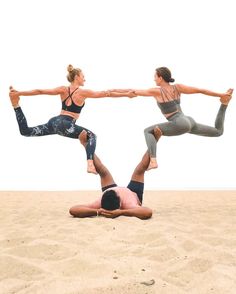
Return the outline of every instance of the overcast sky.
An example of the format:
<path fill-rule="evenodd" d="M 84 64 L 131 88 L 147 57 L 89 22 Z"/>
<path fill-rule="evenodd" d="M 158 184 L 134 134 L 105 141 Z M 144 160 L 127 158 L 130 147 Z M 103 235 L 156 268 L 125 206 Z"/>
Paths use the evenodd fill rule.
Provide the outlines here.
<path fill-rule="evenodd" d="M 169 66 L 176 82 L 222 92 L 231 87 L 236 88 L 235 31 L 236 21 L 234 1 L 207 1 L 175 0 L 165 1 L 151 0 L 123 1 L 101 0 L 97 1 L 63 0 L 53 1 L 9 0 L 0 2 L 1 51 L 0 62 L 1 89 L 0 114 L 1 147 L 0 152 L 0 190 L 70 190 L 99 189 L 99 177 L 86 173 L 86 156 L 83 148 L 78 141 L 56 135 L 37 138 L 28 138 L 20 135 L 13 110 L 8 98 L 8 87 L 12 84 L 16 89 L 27 90 L 38 88 L 51 88 L 68 84 L 66 77 L 66 67 L 70 63 L 83 69 L 86 79 L 85 88 L 96 90 L 103 90 L 111 88 L 134 88 L 143 89 L 155 86 L 153 78 L 155 68 L 161 66 Z M 236 99 L 234 98 L 227 109 L 224 135 L 218 138 L 207 138 L 187 134 L 176 137 L 162 137 L 157 146 L 158 169 L 147 172 L 145 179 L 146 189 L 235 189 L 236 143 L 235 137 L 236 115 Z M 152 97 L 139 97 L 134 99 L 120 98 L 88 99 L 77 123 L 92 130 L 98 136 L 96 152 L 111 171 L 118 184 L 123 186 L 127 184 L 134 168 L 141 158 L 146 149 L 143 131 L 146 127 L 165 120 Z M 46 123 L 50 118 L 59 114 L 61 106 L 60 98 L 56 96 L 21 97 L 21 105 L 30 126 Z M 185 113 L 201 123 L 213 125 L 220 104 L 218 98 L 199 95 L 182 95 L 182 108 Z"/>

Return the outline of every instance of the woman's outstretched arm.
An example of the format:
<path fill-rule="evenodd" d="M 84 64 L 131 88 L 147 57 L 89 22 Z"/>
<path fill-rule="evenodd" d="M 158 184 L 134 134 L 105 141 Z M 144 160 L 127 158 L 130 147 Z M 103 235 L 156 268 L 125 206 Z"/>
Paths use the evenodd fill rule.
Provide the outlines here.
<path fill-rule="evenodd" d="M 228 91 L 224 93 L 215 92 L 210 90 L 194 87 L 184 85 L 180 84 L 176 84 L 176 86 L 179 92 L 185 94 L 203 94 L 209 96 L 224 98 L 224 97 L 226 98 L 230 96 L 231 96 L 232 93 L 228 92 Z"/>
<path fill-rule="evenodd" d="M 80 95 L 86 98 L 98 98 L 115 97 L 133 97 L 135 96 L 133 92 L 126 90 L 128 91 L 117 92 L 112 90 L 100 91 L 94 91 L 87 89 L 80 89 Z"/>
<path fill-rule="evenodd" d="M 113 92 L 120 93 L 133 93 L 133 96 L 131 97 L 144 96 L 158 96 L 160 95 L 160 91 L 159 88 L 152 88 L 143 90 L 135 89 L 115 89 L 109 90 L 112 94 Z"/>
<path fill-rule="evenodd" d="M 12 88 L 11 92 L 15 92 L 20 96 L 27 96 L 44 95 L 58 95 L 62 94 L 66 91 L 66 87 L 62 86 L 60 87 L 59 87 L 51 89 L 37 89 L 26 91 L 18 91 Z"/>

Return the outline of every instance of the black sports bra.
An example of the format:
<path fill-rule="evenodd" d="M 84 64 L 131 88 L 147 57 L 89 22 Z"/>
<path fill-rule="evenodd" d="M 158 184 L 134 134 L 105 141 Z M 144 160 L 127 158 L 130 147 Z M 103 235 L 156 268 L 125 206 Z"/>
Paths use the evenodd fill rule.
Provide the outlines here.
<path fill-rule="evenodd" d="M 62 102 L 62 108 L 63 110 L 75 113 L 80 113 L 85 104 L 85 103 L 81 106 L 76 105 L 73 100 L 72 97 L 73 93 L 79 88 L 77 88 L 71 93 L 70 94 L 70 89 L 68 86 L 68 90 L 69 94 L 68 97 L 64 100 Z M 70 105 L 66 105 L 66 103 L 68 99 L 71 99 L 71 103 Z"/>

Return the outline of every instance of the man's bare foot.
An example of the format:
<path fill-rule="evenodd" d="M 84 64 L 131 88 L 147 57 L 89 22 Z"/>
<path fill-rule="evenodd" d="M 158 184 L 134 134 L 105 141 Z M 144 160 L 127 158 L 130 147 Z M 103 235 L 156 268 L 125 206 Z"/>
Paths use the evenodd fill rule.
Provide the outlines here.
<path fill-rule="evenodd" d="M 20 98 L 19 95 L 18 95 L 16 90 L 14 90 L 14 89 L 11 85 L 9 88 L 10 91 L 9 96 L 13 107 L 15 108 L 19 107 L 19 102 Z"/>
<path fill-rule="evenodd" d="M 226 95 L 224 95 L 224 96 L 220 98 L 220 102 L 224 105 L 228 105 L 232 97 L 232 95 L 233 91 L 235 90 L 230 88 L 226 93 Z"/>
<path fill-rule="evenodd" d="M 150 158 L 150 162 L 148 167 L 147 170 L 156 169 L 158 166 L 156 158 Z"/>
<path fill-rule="evenodd" d="M 154 130 L 154 136 L 157 141 L 159 140 L 162 135 L 162 132 L 160 128 L 159 127 L 155 127 Z"/>
<path fill-rule="evenodd" d="M 87 160 L 87 171 L 88 173 L 92 173 L 96 175 L 98 174 L 94 165 L 93 160 Z"/>

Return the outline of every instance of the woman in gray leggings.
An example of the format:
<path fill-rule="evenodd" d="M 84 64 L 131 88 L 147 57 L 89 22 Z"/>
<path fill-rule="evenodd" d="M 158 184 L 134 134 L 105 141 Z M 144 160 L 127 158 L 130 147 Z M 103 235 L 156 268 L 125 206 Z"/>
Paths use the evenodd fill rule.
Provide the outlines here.
<path fill-rule="evenodd" d="M 229 89 L 226 93 L 219 93 L 208 90 L 191 87 L 180 84 L 169 85 L 175 81 L 171 76 L 171 71 L 165 67 L 156 68 L 155 75 L 155 81 L 158 88 L 153 88 L 146 90 L 133 90 L 134 94 L 138 96 L 154 96 L 157 102 L 157 104 L 168 121 L 168 122 L 153 125 L 145 129 L 144 132 L 149 154 L 150 154 L 150 163 L 148 169 L 157 168 L 156 153 L 156 143 L 162 135 L 167 136 L 175 136 L 187 133 L 203 136 L 214 137 L 220 136 L 223 134 L 223 130 L 225 114 L 228 104 L 232 96 L 233 89 Z M 207 126 L 202 124 L 196 123 L 194 119 L 188 116 L 185 116 L 180 107 L 180 95 L 183 94 L 192 94 L 199 93 L 210 96 L 220 97 L 221 106 L 220 107 L 215 122 L 215 127 Z"/>

